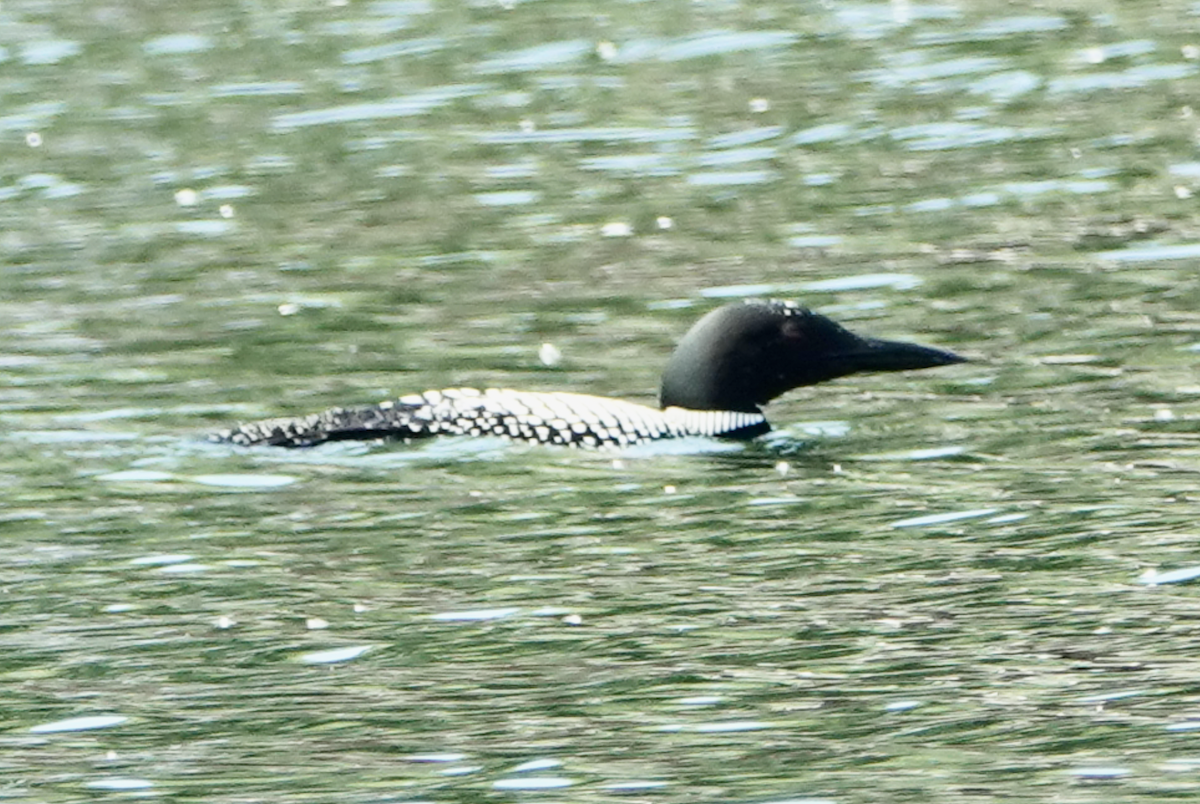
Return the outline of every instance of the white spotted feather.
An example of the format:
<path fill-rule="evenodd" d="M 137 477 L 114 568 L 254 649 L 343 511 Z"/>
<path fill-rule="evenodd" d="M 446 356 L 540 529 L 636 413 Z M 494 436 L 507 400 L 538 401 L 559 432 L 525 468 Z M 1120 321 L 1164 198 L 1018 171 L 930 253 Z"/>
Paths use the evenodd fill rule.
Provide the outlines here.
<path fill-rule="evenodd" d="M 337 408 L 302 418 L 263 420 L 219 434 L 216 439 L 241 445 L 269 444 L 283 446 L 303 446 L 334 440 L 373 438 L 409 439 L 441 435 L 494 436 L 546 444 L 588 448 L 627 446 L 657 439 L 691 436 L 719 437 L 764 424 L 766 418 L 760 413 L 691 410 L 675 407 L 660 410 L 625 401 L 567 392 L 536 392 L 496 389 L 453 388 L 414 394 L 362 408 Z"/>

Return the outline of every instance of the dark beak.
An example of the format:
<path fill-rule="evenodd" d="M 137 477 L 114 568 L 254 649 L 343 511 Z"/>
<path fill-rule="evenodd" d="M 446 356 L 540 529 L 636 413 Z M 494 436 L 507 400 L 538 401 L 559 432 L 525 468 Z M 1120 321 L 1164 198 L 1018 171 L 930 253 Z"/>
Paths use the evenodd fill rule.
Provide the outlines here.
<path fill-rule="evenodd" d="M 931 368 L 960 363 L 968 362 L 966 358 L 946 350 L 911 343 L 864 338 L 857 345 L 839 356 L 843 360 L 848 373 L 901 371 Z"/>

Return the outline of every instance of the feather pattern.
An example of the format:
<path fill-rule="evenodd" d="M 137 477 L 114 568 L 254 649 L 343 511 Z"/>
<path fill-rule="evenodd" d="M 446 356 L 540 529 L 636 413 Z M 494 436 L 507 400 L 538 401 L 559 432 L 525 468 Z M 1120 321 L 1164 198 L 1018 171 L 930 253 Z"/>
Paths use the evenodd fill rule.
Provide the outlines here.
<path fill-rule="evenodd" d="M 335 408 L 305 417 L 269 419 L 242 425 L 214 436 L 214 440 L 241 445 L 308 446 L 334 440 L 386 438 L 411 439 L 445 435 L 491 436 L 556 445 L 589 448 L 632 445 L 651 440 L 689 436 L 749 438 L 770 430 L 763 413 L 699 410 L 670 407 L 661 410 L 620 400 L 573 393 L 458 388 L 414 394 L 367 407 Z"/>

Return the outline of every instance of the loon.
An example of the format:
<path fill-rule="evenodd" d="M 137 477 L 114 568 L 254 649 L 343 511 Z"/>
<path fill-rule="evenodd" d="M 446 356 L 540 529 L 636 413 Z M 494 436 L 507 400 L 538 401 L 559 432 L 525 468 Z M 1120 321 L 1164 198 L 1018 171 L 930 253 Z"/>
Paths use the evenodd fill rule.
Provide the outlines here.
<path fill-rule="evenodd" d="M 615 399 L 565 392 L 532 392 L 503 389 L 448 389 L 409 395 L 370 406 L 333 409 L 303 417 L 270 419 L 244 424 L 212 436 L 211 440 L 245 446 L 306 447 L 337 440 L 411 439 L 443 435 L 497 436 L 546 444 L 590 448 L 631 445 L 651 440 L 691 436 L 749 440 L 771 430 L 761 406 L 790 390 L 857 373 L 921 369 L 966 362 L 964 357 L 938 348 L 858 336 L 823 315 L 788 301 L 749 300 L 717 308 L 700 319 L 685 335 L 670 358 L 662 378 L 659 409 Z"/>

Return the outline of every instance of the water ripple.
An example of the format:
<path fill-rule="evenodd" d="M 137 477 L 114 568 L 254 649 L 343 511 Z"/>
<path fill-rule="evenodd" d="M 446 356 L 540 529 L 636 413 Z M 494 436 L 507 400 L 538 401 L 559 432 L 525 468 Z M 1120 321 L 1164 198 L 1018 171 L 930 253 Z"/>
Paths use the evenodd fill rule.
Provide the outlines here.
<path fill-rule="evenodd" d="M 893 129 L 890 135 L 893 139 L 906 143 L 908 149 L 916 151 L 945 150 L 1018 141 L 1049 138 L 1059 133 L 1058 128 L 1048 127 L 1024 128 L 982 125 L 962 122 L 938 122 L 902 127 Z"/>
<path fill-rule="evenodd" d="M 745 51 L 775 48 L 788 46 L 799 39 L 798 34 L 790 31 L 712 31 L 682 39 L 674 43 L 667 44 L 658 51 L 657 58 L 662 61 L 673 61 Z"/>
<path fill-rule="evenodd" d="M 304 85 L 297 81 L 263 81 L 261 82 L 246 82 L 221 84 L 213 86 L 209 91 L 210 96 L 214 98 L 239 97 L 262 97 L 299 95 L 304 93 Z"/>
<path fill-rule="evenodd" d="M 570 128 L 524 131 L 490 131 L 478 132 L 472 135 L 477 142 L 493 144 L 613 142 L 631 142 L 658 143 L 694 140 L 697 136 L 696 130 L 688 125 L 675 128 L 649 128 L 615 127 Z"/>
<path fill-rule="evenodd" d="M 518 51 L 499 55 L 481 62 L 475 66 L 474 72 L 482 74 L 491 74 L 509 72 L 529 72 L 552 66 L 562 66 L 578 61 L 593 50 L 590 41 L 576 39 L 567 41 L 548 43 Z"/>
<path fill-rule="evenodd" d="M 175 55 L 202 52 L 213 48 L 213 42 L 211 38 L 205 35 L 190 33 L 178 33 L 159 37 L 149 40 L 142 45 L 143 52 L 149 55 Z"/>
<path fill-rule="evenodd" d="M 799 39 L 799 35 L 791 31 L 751 31 L 713 30 L 673 40 L 662 40 L 648 39 L 627 41 L 611 58 L 614 63 L 624 64 L 655 59 L 670 62 L 747 51 L 765 50 L 789 46 Z"/>
<path fill-rule="evenodd" d="M 1117 90 L 1143 87 L 1154 81 L 1171 80 L 1190 77 L 1196 74 L 1200 68 L 1187 64 L 1157 64 L 1136 66 L 1121 72 L 1108 72 L 1056 78 L 1048 82 L 1047 91 L 1051 94 L 1064 94 L 1087 93 L 1104 90 Z"/>
<path fill-rule="evenodd" d="M 392 42 L 353 49 L 343 52 L 341 58 L 342 64 L 353 65 L 369 63 L 402 56 L 418 56 L 437 52 L 445 48 L 448 43 L 446 39 L 439 37 L 427 37 L 396 42 Z"/>
<path fill-rule="evenodd" d="M 778 179 L 779 175 L 776 171 L 768 170 L 754 170 L 752 171 L 713 171 L 699 172 L 688 175 L 687 182 L 695 186 L 731 186 L 761 184 L 767 183 Z"/>
<path fill-rule="evenodd" d="M 996 513 L 998 509 L 992 508 L 987 508 L 927 515 L 894 521 L 889 525 L 895 529 L 901 529 L 948 524 L 966 520 L 985 517 Z"/>
<path fill-rule="evenodd" d="M 1128 263 L 1200 258 L 1200 243 L 1186 243 L 1173 245 L 1155 244 L 1144 244 L 1121 249 L 1098 252 L 1095 256 L 1100 259 Z"/>
<path fill-rule="evenodd" d="M 21 61 L 27 65 L 52 65 L 83 52 L 80 43 L 70 40 L 42 40 L 23 44 L 20 51 Z"/>
<path fill-rule="evenodd" d="M 85 731 L 110 728 L 126 722 L 129 717 L 112 715 L 100 715 L 98 716 L 85 716 L 40 724 L 29 729 L 33 733 L 49 733 Z"/>
<path fill-rule="evenodd" d="M 466 84 L 436 87 L 382 101 L 351 104 L 301 112 L 281 114 L 273 118 L 272 127 L 278 131 L 288 131 L 303 127 L 336 123 L 353 122 L 419 115 L 462 98 L 483 94 L 493 88 L 488 84 Z"/>
<path fill-rule="evenodd" d="M 863 73 L 861 77 L 881 88 L 894 88 L 931 80 L 998 70 L 1008 62 L 1004 59 L 991 57 L 964 57 L 956 59 L 926 63 L 887 67 Z"/>
<path fill-rule="evenodd" d="M 712 137 L 705 143 L 706 147 L 712 149 L 722 149 L 748 145 L 779 137 L 785 132 L 784 127 L 776 125 L 760 127 L 742 130 Z"/>

